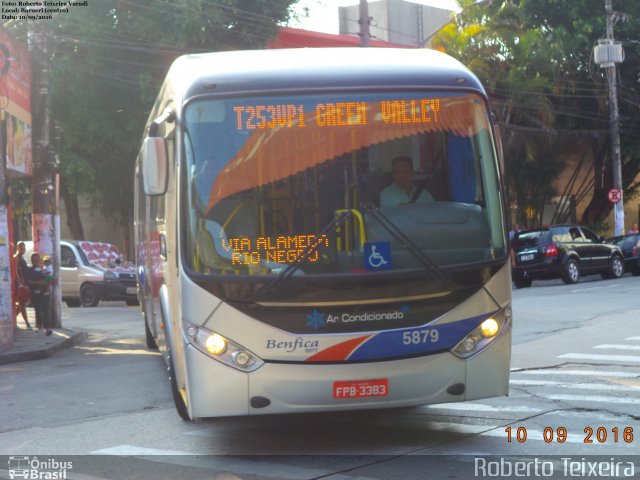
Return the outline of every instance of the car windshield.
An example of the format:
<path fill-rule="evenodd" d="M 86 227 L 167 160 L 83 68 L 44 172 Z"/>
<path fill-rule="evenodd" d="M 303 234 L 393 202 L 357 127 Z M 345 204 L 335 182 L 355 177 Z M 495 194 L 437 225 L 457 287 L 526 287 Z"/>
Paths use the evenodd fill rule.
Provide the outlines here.
<path fill-rule="evenodd" d="M 103 242 L 82 241 L 78 243 L 81 253 L 90 264 L 104 268 L 132 268 L 130 262 L 123 262 L 122 257 L 115 245 Z"/>
<path fill-rule="evenodd" d="M 535 247 L 547 241 L 548 235 L 548 230 L 539 230 L 537 231 L 532 231 L 522 232 L 518 233 L 514 240 L 514 246 L 516 249 L 521 248 L 531 247 Z"/>
<path fill-rule="evenodd" d="M 432 273 L 451 266 L 487 263 L 506 255 L 497 163 L 485 101 L 471 93 L 403 92 L 399 93 L 338 93 L 194 100 L 186 105 L 182 120 L 184 167 L 182 206 L 187 227 L 185 231 L 185 262 L 191 271 L 207 275 L 276 277 L 286 270 L 293 275 L 348 275 L 429 268 Z"/>

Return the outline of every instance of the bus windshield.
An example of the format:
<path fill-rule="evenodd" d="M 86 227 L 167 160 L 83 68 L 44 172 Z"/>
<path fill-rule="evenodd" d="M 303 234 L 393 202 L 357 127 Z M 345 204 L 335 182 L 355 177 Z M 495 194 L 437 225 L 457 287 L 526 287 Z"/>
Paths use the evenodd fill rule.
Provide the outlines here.
<path fill-rule="evenodd" d="M 486 264 L 506 255 L 497 162 L 486 105 L 480 96 L 467 92 L 402 91 L 304 93 L 281 95 L 193 99 L 186 105 L 182 119 L 182 138 L 184 165 L 182 200 L 185 264 L 192 272 L 208 275 L 277 277 L 287 270 L 293 275 L 340 276 L 423 269 L 428 265 L 432 273 L 463 265 Z"/>

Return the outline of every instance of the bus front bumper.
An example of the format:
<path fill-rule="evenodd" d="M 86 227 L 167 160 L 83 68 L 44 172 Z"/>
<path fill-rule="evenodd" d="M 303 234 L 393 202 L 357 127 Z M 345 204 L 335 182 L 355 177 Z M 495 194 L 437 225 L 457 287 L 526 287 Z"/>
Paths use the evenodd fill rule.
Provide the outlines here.
<path fill-rule="evenodd" d="M 448 352 L 428 356 L 390 361 L 352 364 L 295 364 L 267 363 L 257 370 L 249 374 L 233 369 L 210 358 L 188 345 L 186 350 L 189 375 L 187 389 L 190 415 L 194 418 L 206 417 L 353 410 L 404 407 L 453 402 L 508 395 L 511 331 L 510 327 L 484 350 L 465 361 Z M 387 395 L 355 398 L 335 398 L 334 388 L 335 382 L 367 381 L 385 379 L 388 383 Z"/>

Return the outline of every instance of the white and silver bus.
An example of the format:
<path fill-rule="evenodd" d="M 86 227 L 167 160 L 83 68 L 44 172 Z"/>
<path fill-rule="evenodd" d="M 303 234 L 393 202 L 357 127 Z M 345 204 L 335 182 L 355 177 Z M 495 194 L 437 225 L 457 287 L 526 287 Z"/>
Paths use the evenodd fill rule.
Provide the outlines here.
<path fill-rule="evenodd" d="M 511 281 L 498 144 L 485 93 L 477 78 L 464 66 L 445 54 L 423 49 L 355 49 L 346 48 L 250 51 L 189 55 L 178 58 L 171 67 L 151 113 L 136 168 L 135 226 L 138 287 L 149 348 L 159 348 L 166 361 L 177 411 L 184 418 L 397 407 L 460 401 L 507 395 L 511 344 Z"/>

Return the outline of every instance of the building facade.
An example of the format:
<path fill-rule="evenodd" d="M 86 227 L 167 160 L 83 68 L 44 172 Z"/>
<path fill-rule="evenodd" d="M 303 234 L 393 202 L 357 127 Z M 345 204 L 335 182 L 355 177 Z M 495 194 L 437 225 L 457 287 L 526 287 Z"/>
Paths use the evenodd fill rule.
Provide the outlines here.
<path fill-rule="evenodd" d="M 370 19 L 370 33 L 373 39 L 416 47 L 426 46 L 429 40 L 435 33 L 452 20 L 453 11 L 402 0 L 379 0 L 368 2 L 368 11 Z M 359 5 L 339 7 L 339 28 L 340 34 L 358 34 L 360 30 L 359 20 L 360 16 Z"/>

